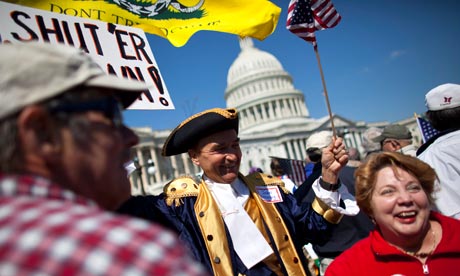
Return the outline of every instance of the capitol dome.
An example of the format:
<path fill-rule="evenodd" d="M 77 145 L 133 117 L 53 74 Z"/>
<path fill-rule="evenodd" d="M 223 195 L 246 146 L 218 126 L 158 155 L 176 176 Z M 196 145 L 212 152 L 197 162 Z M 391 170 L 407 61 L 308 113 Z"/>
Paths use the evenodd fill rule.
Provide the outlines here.
<path fill-rule="evenodd" d="M 238 56 L 230 67 L 227 78 L 227 83 L 234 85 L 248 77 L 248 74 L 274 73 L 279 72 L 277 73 L 285 72 L 280 62 L 271 54 L 254 47 L 254 45 L 251 39 L 245 38 L 247 39 L 241 39 L 240 42 L 241 51 Z"/>
<path fill-rule="evenodd" d="M 305 104 L 304 94 L 294 87 L 292 78 L 283 68 L 278 59 L 271 54 L 255 47 L 251 38 L 242 38 L 240 42 L 241 51 L 229 69 L 227 77 L 227 87 L 225 93 L 225 98 L 227 106 L 237 108 L 240 118 L 240 131 L 243 133 L 259 133 L 282 126 L 291 126 L 310 123 L 309 114 Z"/>

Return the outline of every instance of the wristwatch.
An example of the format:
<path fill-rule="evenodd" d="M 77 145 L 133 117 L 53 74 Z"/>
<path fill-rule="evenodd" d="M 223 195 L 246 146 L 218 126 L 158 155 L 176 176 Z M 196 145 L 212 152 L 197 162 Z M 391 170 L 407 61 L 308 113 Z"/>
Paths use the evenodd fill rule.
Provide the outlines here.
<path fill-rule="evenodd" d="M 341 184 L 340 180 L 338 180 L 338 183 L 334 184 L 333 184 L 326 182 L 320 176 L 319 180 L 320 186 L 324 189 L 328 191 L 336 191 L 340 188 Z"/>

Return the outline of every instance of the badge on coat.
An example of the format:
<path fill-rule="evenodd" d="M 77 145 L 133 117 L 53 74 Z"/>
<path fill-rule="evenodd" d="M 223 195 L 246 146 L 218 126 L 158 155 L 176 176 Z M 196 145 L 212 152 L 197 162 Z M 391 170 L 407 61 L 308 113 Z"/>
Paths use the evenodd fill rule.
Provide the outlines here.
<path fill-rule="evenodd" d="M 283 200 L 280 191 L 277 186 L 257 186 L 255 187 L 256 191 L 263 200 L 268 203 L 274 203 L 283 202 Z"/>

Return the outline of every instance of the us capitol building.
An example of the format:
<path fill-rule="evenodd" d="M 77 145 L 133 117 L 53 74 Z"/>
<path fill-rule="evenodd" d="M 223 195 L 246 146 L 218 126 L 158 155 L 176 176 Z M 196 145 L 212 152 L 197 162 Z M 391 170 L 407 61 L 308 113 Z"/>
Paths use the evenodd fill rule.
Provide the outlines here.
<path fill-rule="evenodd" d="M 270 156 L 301 160 L 306 159 L 306 140 L 312 133 L 323 130 L 331 130 L 329 116 L 316 119 L 310 117 L 304 93 L 295 88 L 291 76 L 283 68 L 278 59 L 271 54 L 256 48 L 250 38 L 240 40 L 241 51 L 229 69 L 227 79 L 227 86 L 223 95 L 226 101 L 226 107 L 235 107 L 239 113 L 240 129 L 239 134 L 241 147 L 243 154 L 240 170 L 243 174 L 247 174 L 252 166 L 260 168 L 265 172 L 270 173 Z M 172 130 L 156 131 L 149 128 L 133 128 L 140 139 L 140 143 L 133 150 L 134 159 L 137 168 L 130 176 L 133 194 L 158 194 L 164 185 L 175 177 L 182 175 L 197 175 L 201 170 L 191 162 L 187 154 L 168 157 L 161 156 L 161 149 L 164 142 Z M 373 126 L 383 128 L 388 122 L 368 124 L 364 122 L 354 122 L 333 113 L 334 125 L 338 136 L 342 137 L 348 147 L 354 147 L 363 152 L 361 135 L 369 127 Z M 396 123 L 408 126 L 413 135 L 415 145 L 419 145 L 421 140 L 414 117 Z"/>

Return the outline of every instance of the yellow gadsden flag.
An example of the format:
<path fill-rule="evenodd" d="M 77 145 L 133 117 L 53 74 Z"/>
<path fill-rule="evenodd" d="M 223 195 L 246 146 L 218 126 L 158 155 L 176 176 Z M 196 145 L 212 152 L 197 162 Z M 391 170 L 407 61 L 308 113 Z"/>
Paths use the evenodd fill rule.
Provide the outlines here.
<path fill-rule="evenodd" d="M 239 35 L 243 37 L 248 36 L 262 40 L 271 34 L 276 27 L 281 9 L 269 1 L 265 0 L 158 0 L 154 1 L 142 0 L 2 0 L 2 1 L 63 14 L 93 19 L 117 24 L 126 25 L 142 29 L 146 32 L 164 37 L 177 47 L 183 46 L 195 32 L 202 30 L 225 32 Z"/>

